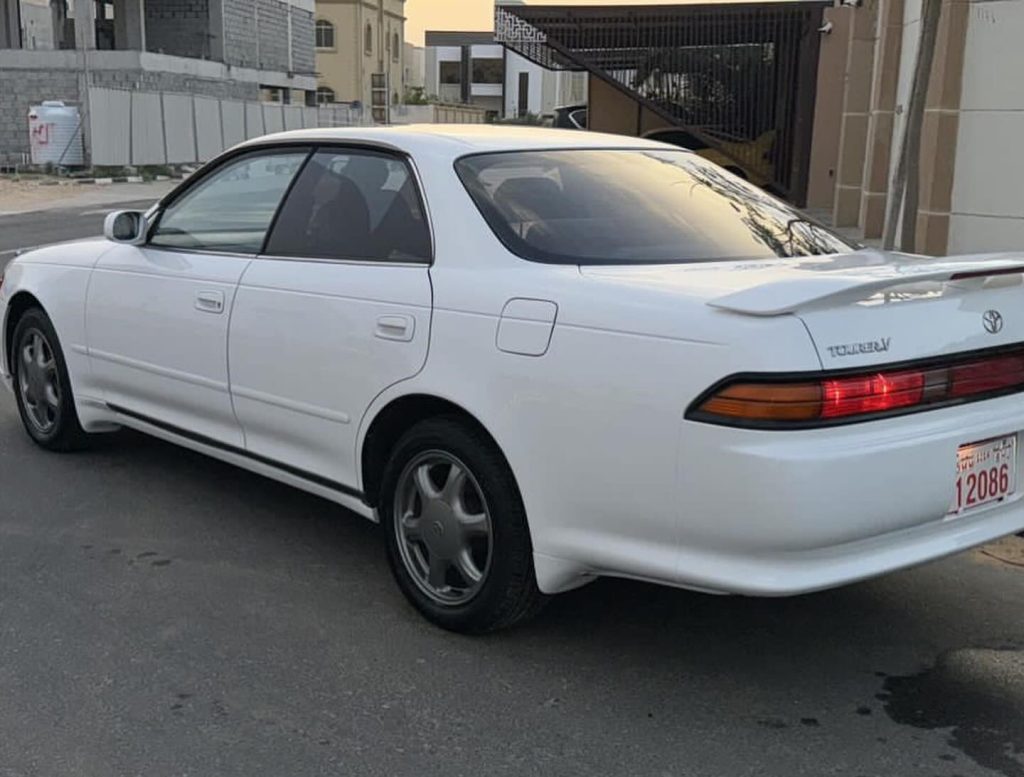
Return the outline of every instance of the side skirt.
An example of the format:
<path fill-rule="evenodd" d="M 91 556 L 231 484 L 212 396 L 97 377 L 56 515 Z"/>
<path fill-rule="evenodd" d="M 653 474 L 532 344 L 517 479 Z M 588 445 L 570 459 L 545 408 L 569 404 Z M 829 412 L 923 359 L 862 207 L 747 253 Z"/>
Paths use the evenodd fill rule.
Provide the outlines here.
<path fill-rule="evenodd" d="M 364 502 L 364 494 L 356 489 L 320 476 L 224 444 L 193 432 L 159 421 L 118 406 L 107 404 L 109 411 L 115 414 L 121 424 L 132 429 L 203 454 L 333 501 L 374 522 L 380 522 L 376 511 Z"/>

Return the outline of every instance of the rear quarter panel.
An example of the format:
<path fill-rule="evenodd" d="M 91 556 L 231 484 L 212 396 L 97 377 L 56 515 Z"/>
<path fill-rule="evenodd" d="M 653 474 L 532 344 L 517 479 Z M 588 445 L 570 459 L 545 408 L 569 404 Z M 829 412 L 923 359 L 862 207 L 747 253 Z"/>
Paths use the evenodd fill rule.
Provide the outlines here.
<path fill-rule="evenodd" d="M 376 409 L 403 393 L 426 393 L 450 399 L 481 421 L 502 448 L 519 485 L 528 514 L 535 552 L 591 570 L 649 579 L 671 579 L 676 573 L 681 522 L 715 524 L 715 514 L 689 510 L 692 480 L 679 470 L 685 444 L 683 416 L 690 402 L 717 380 L 739 369 L 815 369 L 819 365 L 805 330 L 796 318 L 753 320 L 662 299 L 639 299 L 627 289 L 615 288 L 581 277 L 576 269 L 527 266 L 487 275 L 488 299 L 465 309 L 459 302 L 466 287 L 480 288 L 484 281 L 475 271 L 437 268 L 433 273 L 435 301 L 429 357 L 421 374 L 379 396 Z M 511 297 L 552 300 L 559 308 L 549 349 L 542 357 L 500 352 L 495 342 L 502 305 Z"/>
<path fill-rule="evenodd" d="M 450 159 L 417 159 L 434 228 L 437 258 L 431 272 L 434 302 L 428 359 L 420 374 L 385 391 L 371 405 L 361 426 L 357 450 L 373 417 L 394 398 L 419 392 L 449 399 L 477 418 L 501 447 L 517 480 L 527 510 L 535 553 L 585 570 L 664 580 L 676 577 L 680 521 L 715 522 L 715 515 L 690 513 L 679 472 L 685 409 L 696 396 L 721 378 L 741 370 L 808 370 L 821 368 L 804 326 L 793 316 L 757 319 L 712 309 L 683 289 L 631 284 L 614 278 L 583 276 L 578 267 L 535 264 L 511 255 L 491 232 L 451 168 Z M 558 307 L 550 345 L 542 357 L 501 352 L 497 346 L 498 321 L 507 302 L 514 298 L 551 301 Z M 550 591 L 572 583 L 541 577 L 541 587 Z"/>

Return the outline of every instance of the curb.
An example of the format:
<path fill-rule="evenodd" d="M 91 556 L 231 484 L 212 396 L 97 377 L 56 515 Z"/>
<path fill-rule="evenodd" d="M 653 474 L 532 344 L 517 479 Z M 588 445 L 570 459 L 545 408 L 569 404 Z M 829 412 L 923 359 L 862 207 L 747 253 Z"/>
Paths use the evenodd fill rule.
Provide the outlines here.
<path fill-rule="evenodd" d="M 131 176 L 103 177 L 95 178 L 86 178 L 74 179 L 75 185 L 110 185 L 116 183 L 144 183 L 143 176 L 133 175 Z M 180 176 L 155 176 L 153 180 L 160 181 L 182 177 Z"/>

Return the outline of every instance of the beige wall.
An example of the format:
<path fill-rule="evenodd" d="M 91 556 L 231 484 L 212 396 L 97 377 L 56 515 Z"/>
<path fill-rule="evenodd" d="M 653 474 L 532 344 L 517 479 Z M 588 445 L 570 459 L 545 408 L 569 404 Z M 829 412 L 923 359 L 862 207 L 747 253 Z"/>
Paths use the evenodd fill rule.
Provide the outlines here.
<path fill-rule="evenodd" d="M 640 106 L 638 102 L 602 79 L 590 75 L 588 89 L 588 116 L 589 130 L 635 136 L 671 125 L 662 117 L 645 107 Z"/>
<path fill-rule="evenodd" d="M 589 80 L 589 97 L 588 128 L 594 131 L 636 136 L 639 122 L 638 104 L 626 94 L 599 78 L 591 76 Z"/>
<path fill-rule="evenodd" d="M 987 109 L 996 122 L 980 130 L 977 102 L 988 86 L 1020 83 L 1006 76 L 1024 66 L 1024 56 L 1010 31 L 1024 26 L 1024 7 L 1016 0 L 943 0 L 922 130 L 918 181 L 919 193 L 913 244 L 901 244 L 901 223 L 897 223 L 897 249 L 933 255 L 966 250 L 983 250 L 977 238 L 985 229 L 976 230 L 966 209 L 979 205 L 970 202 L 973 191 L 993 191 L 992 176 L 1001 170 L 1006 192 L 1019 190 L 1019 176 L 1007 170 L 1005 153 L 995 150 L 1010 148 L 1017 133 L 999 134 L 995 126 L 1008 111 L 1024 111 L 1024 95 L 1019 103 L 995 99 Z M 845 79 L 833 221 L 840 226 L 859 226 L 867 239 L 881 237 L 885 226 L 892 181 L 899 156 L 921 29 L 921 0 L 868 0 L 854 11 Z M 1024 194 L 1018 194 L 1021 223 L 1020 242 L 1024 242 Z M 990 238 L 988 245 L 1004 245 L 998 238 Z M 994 24 L 991 19 L 1001 15 L 1006 18 Z M 966 41 L 971 40 L 971 52 L 965 52 Z M 981 173 L 985 160 L 994 161 Z M 977 73 L 977 84 L 971 82 L 971 73 Z"/>
<path fill-rule="evenodd" d="M 849 39 L 844 76 L 843 110 L 839 136 L 840 144 L 836 174 L 833 221 L 838 226 L 855 226 L 859 222 L 864 181 L 864 166 L 867 150 L 871 103 L 871 93 L 880 6 L 885 4 L 887 0 L 868 0 L 854 10 L 849 28 Z"/>
<path fill-rule="evenodd" d="M 404 0 L 316 0 L 316 19 L 329 20 L 335 27 L 335 48 L 316 50 L 318 85 L 334 89 L 337 101 L 361 100 L 368 109 L 371 99 L 371 74 L 378 72 L 389 72 L 392 97 L 396 92 L 400 99 L 404 92 Z M 372 52 L 365 48 L 365 31 L 368 24 L 372 29 Z M 398 34 L 398 47 L 394 47 L 393 35 Z"/>
<path fill-rule="evenodd" d="M 821 37 L 812 144 L 809 167 L 807 204 L 809 208 L 832 209 L 834 200 L 844 99 L 844 91 L 842 77 L 846 69 L 853 9 L 847 6 L 824 9 L 824 22 L 833 24 L 831 33 Z"/>
<path fill-rule="evenodd" d="M 1015 0 L 996 0 L 992 2 L 970 4 L 965 10 L 967 28 L 955 165 L 951 195 L 949 247 L 951 253 L 1024 249 L 1024 157 L 1020 150 L 1020 140 L 1024 135 L 1024 80 L 1020 75 L 1024 66 L 1024 51 L 1019 34 L 1024 28 L 1024 4 Z"/>

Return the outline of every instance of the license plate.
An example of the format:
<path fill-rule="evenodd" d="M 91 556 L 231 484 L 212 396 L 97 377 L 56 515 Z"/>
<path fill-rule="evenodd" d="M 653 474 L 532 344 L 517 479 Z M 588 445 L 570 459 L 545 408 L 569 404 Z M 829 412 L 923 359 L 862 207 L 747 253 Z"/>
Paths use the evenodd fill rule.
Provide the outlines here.
<path fill-rule="evenodd" d="M 1015 492 L 1017 471 L 1016 462 L 1017 434 L 963 445 L 958 448 L 957 473 L 953 503 L 950 508 L 950 514 L 961 514 L 982 506 L 1003 500 Z"/>

